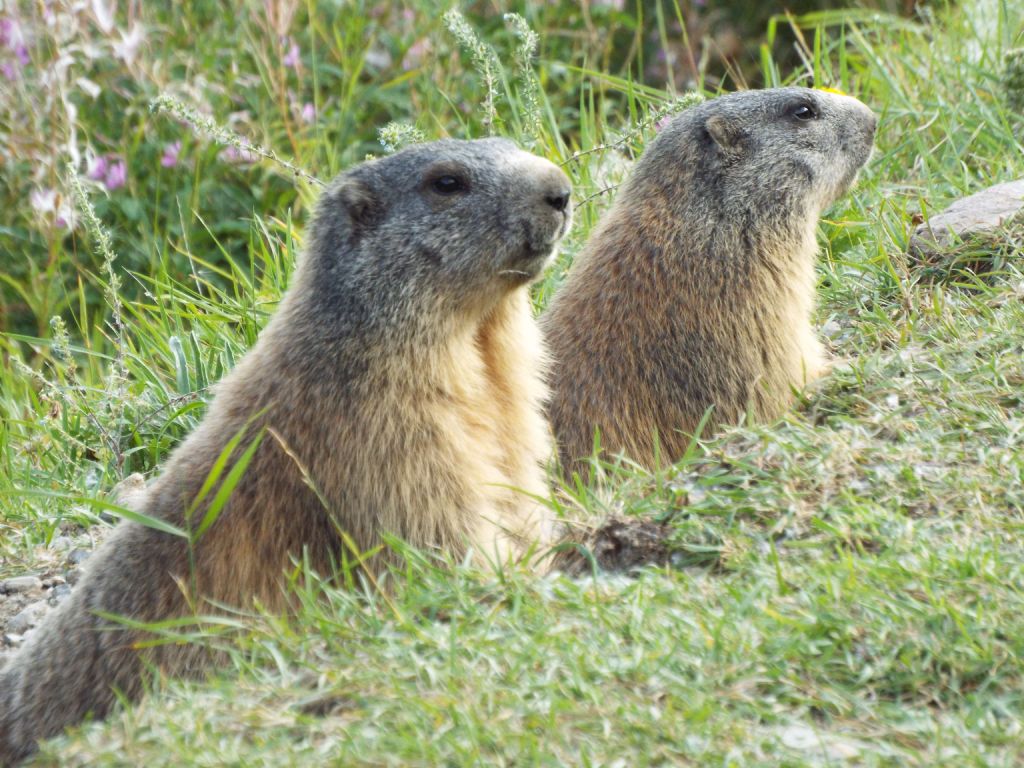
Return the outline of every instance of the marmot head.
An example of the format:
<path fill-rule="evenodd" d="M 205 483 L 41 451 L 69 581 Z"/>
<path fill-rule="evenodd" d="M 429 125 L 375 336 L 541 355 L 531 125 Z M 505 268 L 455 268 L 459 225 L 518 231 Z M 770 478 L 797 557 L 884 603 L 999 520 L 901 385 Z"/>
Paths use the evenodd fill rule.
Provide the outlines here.
<path fill-rule="evenodd" d="M 800 87 L 788 87 L 734 93 L 708 101 L 684 112 L 667 125 L 645 153 L 645 159 L 661 178 L 679 177 L 683 167 L 689 193 L 701 195 L 709 204 L 717 204 L 726 216 L 737 206 L 745 207 L 755 215 L 785 208 L 797 211 L 799 215 L 815 216 L 846 192 L 870 156 L 877 119 L 866 106 L 854 98 L 836 93 Z"/>
<path fill-rule="evenodd" d="M 537 278 L 551 257 L 554 246 L 570 225 L 570 184 L 565 174 L 550 162 L 521 150 L 510 140 L 495 138 L 469 141 L 445 140 L 412 146 L 393 155 L 364 163 L 340 175 L 320 198 L 312 227 L 311 244 L 302 267 L 317 281 L 318 291 L 336 293 L 338 301 L 361 294 L 382 310 L 423 312 L 425 307 L 486 306 L 514 289 Z"/>

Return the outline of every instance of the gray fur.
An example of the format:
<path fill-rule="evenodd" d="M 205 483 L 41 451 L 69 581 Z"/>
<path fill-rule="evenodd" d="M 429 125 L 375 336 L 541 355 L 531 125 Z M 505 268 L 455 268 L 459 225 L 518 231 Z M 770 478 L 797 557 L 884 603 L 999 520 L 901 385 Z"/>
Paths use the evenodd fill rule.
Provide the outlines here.
<path fill-rule="evenodd" d="M 851 98 L 804 88 L 784 88 L 735 93 L 702 103 L 674 118 L 646 149 L 612 207 L 595 230 L 541 322 L 553 358 L 549 414 L 565 468 L 587 473 L 582 460 L 591 454 L 596 427 L 608 454 L 623 452 L 645 465 L 654 466 L 657 440 L 664 463 L 678 459 L 707 409 L 712 408 L 711 425 L 735 423 L 748 413 L 761 420 L 775 418 L 790 401 L 792 388 L 802 386 L 825 369 L 824 353 L 810 328 L 814 283 L 815 225 L 821 211 L 844 193 L 870 155 L 876 119 L 864 105 Z M 798 105 L 811 107 L 817 117 L 801 121 L 794 115 Z"/>
<path fill-rule="evenodd" d="M 37 742 L 88 716 L 104 717 L 119 692 L 131 700 L 143 693 L 147 665 L 165 675 L 197 675 L 212 661 L 202 649 L 169 645 L 142 651 L 132 647 L 147 636 L 99 617 L 97 611 L 147 622 L 215 610 L 214 604 L 288 607 L 280 575 L 304 551 L 315 569 L 327 576 L 345 552 L 336 525 L 364 552 L 379 544 L 384 532 L 461 558 L 471 545 L 477 553 L 511 552 L 538 532 L 530 505 L 508 487 L 543 493 L 542 467 L 549 445 L 541 411 L 538 337 L 528 308 L 527 285 L 541 270 L 568 224 L 568 180 L 557 168 L 502 139 L 427 143 L 349 170 L 332 183 L 319 201 L 292 287 L 254 347 L 219 385 L 203 422 L 169 458 L 160 476 L 131 502 L 147 514 L 186 528 L 184 513 L 228 441 L 251 420 L 248 435 L 269 430 L 227 506 L 196 546 L 194 571 L 183 540 L 125 522 L 94 555 L 81 584 L 0 671 L 0 764 L 11 765 L 35 750 Z M 455 194 L 442 194 L 432 186 L 439 174 L 457 175 L 467 186 Z M 307 472 L 328 504 L 327 510 L 305 482 Z M 383 553 L 366 566 L 378 570 L 389 556 Z"/>

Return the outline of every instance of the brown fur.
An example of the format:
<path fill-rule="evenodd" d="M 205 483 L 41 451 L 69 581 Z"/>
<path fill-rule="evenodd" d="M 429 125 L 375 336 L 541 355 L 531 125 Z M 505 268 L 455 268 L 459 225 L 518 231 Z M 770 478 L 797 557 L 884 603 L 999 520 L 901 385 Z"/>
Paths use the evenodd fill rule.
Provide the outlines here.
<path fill-rule="evenodd" d="M 852 98 L 806 89 L 786 88 L 733 94 L 694 107 L 673 120 L 649 146 L 611 208 L 577 258 L 541 323 L 553 358 L 549 413 L 564 467 L 586 475 L 596 429 L 605 455 L 623 454 L 649 467 L 678 460 L 709 408 L 711 425 L 737 423 L 747 414 L 760 421 L 776 418 L 792 401 L 792 392 L 825 372 L 828 359 L 810 324 L 814 297 L 815 226 L 820 212 L 847 189 L 870 152 L 876 118 Z M 811 105 L 815 119 L 797 119 L 792 112 L 798 104 Z"/>
<path fill-rule="evenodd" d="M 558 169 L 502 140 L 426 144 L 346 172 L 323 196 L 294 283 L 255 346 L 218 386 L 205 419 L 171 456 L 161 474 L 145 492 L 131 491 L 128 497 L 144 513 L 187 529 L 203 518 L 204 506 L 186 521 L 187 510 L 231 437 L 247 430 L 235 457 L 263 430 L 263 440 L 224 510 L 194 546 L 194 567 L 183 539 L 125 522 L 94 556 L 82 584 L 0 672 L 0 763 L 8 764 L 33 751 L 37 742 L 89 714 L 100 717 L 115 703 L 115 690 L 133 700 L 143 691 L 145 663 L 171 675 L 194 674 L 209 665 L 209 655 L 196 647 L 164 645 L 142 654 L 134 645 L 148 636 L 96 616 L 97 610 L 148 622 L 215 610 L 215 604 L 286 607 L 281 575 L 303 552 L 319 573 L 329 575 L 348 551 L 338 531 L 346 533 L 361 553 L 376 547 L 386 532 L 418 547 L 463 557 L 470 546 L 480 562 L 514 558 L 545 534 L 543 508 L 528 496 L 546 492 L 542 465 L 549 455 L 549 438 L 542 410 L 541 341 L 530 311 L 526 286 L 540 271 L 568 223 L 568 182 Z M 444 174 L 464 180 L 463 191 L 442 194 L 432 185 Z M 366 565 L 377 571 L 392 557 L 386 550 Z"/>

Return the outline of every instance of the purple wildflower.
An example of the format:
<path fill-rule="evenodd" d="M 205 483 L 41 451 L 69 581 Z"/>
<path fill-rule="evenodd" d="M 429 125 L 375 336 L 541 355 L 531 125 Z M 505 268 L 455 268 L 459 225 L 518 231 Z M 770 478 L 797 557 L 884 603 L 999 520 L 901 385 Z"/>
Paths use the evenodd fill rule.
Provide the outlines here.
<path fill-rule="evenodd" d="M 654 127 L 656 132 L 662 131 L 671 121 L 673 116 L 671 115 L 666 115 L 661 118 L 655 123 Z"/>
<path fill-rule="evenodd" d="M 15 48 L 15 56 L 22 66 L 27 65 L 30 61 L 28 51 L 26 45 L 20 45 Z"/>
<path fill-rule="evenodd" d="M 298 44 L 290 38 L 288 38 L 290 45 L 289 50 L 282 60 L 282 64 L 287 67 L 298 69 L 300 58 L 300 50 Z"/>
<path fill-rule="evenodd" d="M 91 159 L 87 165 L 86 175 L 89 180 L 96 181 L 101 181 L 106 177 L 108 169 L 108 162 L 106 156 L 98 156 Z"/>
<path fill-rule="evenodd" d="M 308 124 L 310 124 L 314 122 L 316 118 L 316 110 L 312 102 L 306 102 L 303 106 L 300 115 L 302 121 Z"/>
<path fill-rule="evenodd" d="M 18 75 L 18 70 L 10 61 L 4 61 L 0 66 L 0 71 L 6 80 L 11 81 L 15 80 Z"/>
<path fill-rule="evenodd" d="M 259 157 L 257 154 L 247 149 L 229 146 L 219 153 L 220 159 L 226 162 L 233 163 L 253 163 L 257 161 Z"/>
<path fill-rule="evenodd" d="M 122 159 L 116 158 L 109 166 L 105 177 L 103 181 L 108 191 L 113 191 L 125 185 L 127 175 L 126 162 Z"/>
<path fill-rule="evenodd" d="M 125 160 L 116 154 L 108 153 L 108 154 L 91 158 L 87 164 L 86 171 L 86 176 L 89 180 L 100 182 L 109 191 L 113 191 L 125 185 L 127 176 L 127 169 Z"/>
<path fill-rule="evenodd" d="M 163 154 L 161 158 L 161 167 L 170 168 L 176 167 L 182 146 L 182 142 L 179 140 L 165 146 Z"/>
<path fill-rule="evenodd" d="M 406 52 L 401 64 L 403 70 L 408 71 L 419 67 L 431 49 L 430 39 L 422 38 L 412 44 Z"/>

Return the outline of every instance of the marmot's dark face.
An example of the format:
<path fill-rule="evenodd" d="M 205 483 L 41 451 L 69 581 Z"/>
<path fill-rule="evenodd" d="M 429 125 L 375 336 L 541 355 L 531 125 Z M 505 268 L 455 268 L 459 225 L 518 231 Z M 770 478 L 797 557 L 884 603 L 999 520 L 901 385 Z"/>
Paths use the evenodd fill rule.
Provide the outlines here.
<path fill-rule="evenodd" d="M 693 167 L 695 190 L 707 185 L 710 197 L 722 200 L 728 209 L 744 203 L 755 212 L 777 213 L 782 207 L 793 210 L 800 216 L 815 216 L 849 189 L 859 170 L 870 157 L 877 120 L 874 114 L 860 101 L 842 94 L 806 88 L 791 87 L 733 93 L 704 103 L 683 113 L 664 130 L 656 142 L 666 149 L 655 151 L 653 161 L 663 165 L 669 162 Z"/>
<path fill-rule="evenodd" d="M 472 141 L 447 140 L 414 146 L 392 156 L 368 162 L 340 176 L 319 205 L 313 237 L 324 266 L 355 290 L 422 298 L 434 303 L 463 297 L 472 302 L 491 301 L 538 276 L 551 257 L 558 239 L 567 231 L 570 221 L 570 183 L 563 172 L 547 161 L 523 151 L 506 139 L 488 139 Z"/>

